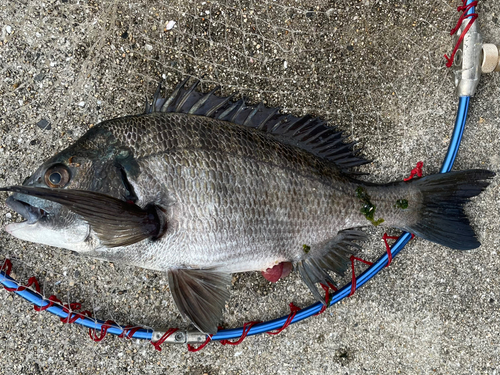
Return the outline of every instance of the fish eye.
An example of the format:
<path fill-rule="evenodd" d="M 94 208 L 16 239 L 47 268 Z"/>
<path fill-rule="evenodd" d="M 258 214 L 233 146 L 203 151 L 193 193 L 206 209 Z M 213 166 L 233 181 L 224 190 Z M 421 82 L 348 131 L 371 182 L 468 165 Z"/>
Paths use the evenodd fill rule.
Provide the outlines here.
<path fill-rule="evenodd" d="M 68 168 L 64 165 L 60 164 L 56 164 L 48 169 L 45 173 L 45 181 L 46 185 L 52 188 L 61 188 L 67 185 L 70 179 L 70 172 Z"/>

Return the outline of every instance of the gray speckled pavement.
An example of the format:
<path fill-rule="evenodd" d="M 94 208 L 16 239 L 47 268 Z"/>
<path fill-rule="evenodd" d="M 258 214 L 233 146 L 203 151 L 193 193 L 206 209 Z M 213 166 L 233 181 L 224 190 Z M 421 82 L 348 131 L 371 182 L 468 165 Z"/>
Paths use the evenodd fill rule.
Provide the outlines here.
<path fill-rule="evenodd" d="M 91 125 L 106 119 L 141 112 L 145 95 L 151 96 L 158 81 L 164 79 L 170 88 L 186 74 L 202 78 L 204 91 L 221 84 L 223 94 L 235 92 L 295 114 L 311 113 L 328 119 L 363 144 L 366 156 L 375 161 L 363 169 L 370 181 L 387 181 L 404 178 L 419 159 L 425 162 L 424 173 L 437 173 L 448 144 L 457 104 L 451 72 L 445 68 L 443 54 L 451 52 L 453 45 L 449 32 L 458 18 L 455 1 L 303 1 L 225 1 L 1 0 L 0 5 L 0 185 L 20 184 L 41 162 L 83 134 Z M 416 239 L 385 269 L 352 297 L 316 316 L 294 325 L 277 336 L 257 335 L 234 347 L 212 343 L 198 353 L 189 353 L 185 346 L 165 346 L 158 353 L 149 343 L 108 337 L 98 344 L 91 341 L 83 328 L 63 324 L 49 314 L 35 312 L 29 304 L 5 291 L 0 291 L 0 374 L 165 374 L 325 374 L 429 374 L 500 374 L 499 209 L 497 176 L 489 189 L 469 205 L 468 211 L 483 246 L 470 252 L 458 252 Z M 0 257 L 13 259 L 15 277 L 24 281 L 33 274 L 42 280 L 45 295 L 55 294 L 64 301 L 80 301 L 98 317 L 126 324 L 187 328 L 174 306 L 163 274 L 79 257 L 65 251 L 19 241 L 0 231 Z M 288 302 L 304 307 L 314 302 L 310 294 L 295 274 L 273 285 L 256 273 L 235 275 L 231 300 L 227 304 L 223 326 L 236 327 L 249 320 L 265 320 L 288 314 Z M 482 168 L 500 171 L 500 76 L 484 75 L 472 104 L 468 124 L 455 169 Z M 499 13 L 495 0 L 480 1 L 479 21 L 486 41 L 500 44 Z M 381 230 L 376 229 L 358 255 L 371 261 L 384 253 Z M 0 223 L 2 227 L 19 217 L 1 204 Z"/>

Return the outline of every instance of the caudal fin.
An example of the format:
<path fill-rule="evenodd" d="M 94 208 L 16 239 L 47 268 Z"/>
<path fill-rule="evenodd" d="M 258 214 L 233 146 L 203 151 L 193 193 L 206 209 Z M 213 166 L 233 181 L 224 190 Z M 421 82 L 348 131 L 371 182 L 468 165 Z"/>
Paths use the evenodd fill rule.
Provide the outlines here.
<path fill-rule="evenodd" d="M 418 179 L 411 182 L 422 194 L 422 206 L 416 223 L 404 228 L 417 236 L 453 249 L 464 250 L 474 249 L 480 246 L 475 234 L 463 209 L 464 204 L 468 202 L 470 198 L 479 195 L 490 183 L 489 179 L 495 176 L 495 173 L 485 170 L 465 170 L 433 175 Z"/>

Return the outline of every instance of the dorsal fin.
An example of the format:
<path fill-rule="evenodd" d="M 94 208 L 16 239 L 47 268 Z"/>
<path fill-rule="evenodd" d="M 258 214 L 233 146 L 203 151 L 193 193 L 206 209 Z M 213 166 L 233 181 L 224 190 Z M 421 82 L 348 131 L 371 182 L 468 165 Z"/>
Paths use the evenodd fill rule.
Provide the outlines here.
<path fill-rule="evenodd" d="M 368 163 L 369 161 L 360 156 L 358 151 L 353 151 L 354 142 L 348 143 L 344 142 L 345 136 L 336 127 L 328 126 L 324 121 L 307 115 L 299 118 L 292 115 L 281 114 L 278 108 L 267 108 L 261 103 L 255 106 L 246 104 L 244 98 L 233 102 L 230 97 L 221 97 L 214 95 L 215 89 L 205 94 L 195 90 L 200 80 L 195 81 L 191 86 L 187 86 L 188 79 L 184 79 L 175 89 L 169 98 L 159 97 L 160 85 L 153 96 L 153 103 L 146 102 L 145 113 L 162 112 L 171 112 L 205 116 L 231 122 L 248 127 L 258 129 L 272 135 L 281 142 L 301 148 L 317 156 L 334 162 L 342 170 Z"/>

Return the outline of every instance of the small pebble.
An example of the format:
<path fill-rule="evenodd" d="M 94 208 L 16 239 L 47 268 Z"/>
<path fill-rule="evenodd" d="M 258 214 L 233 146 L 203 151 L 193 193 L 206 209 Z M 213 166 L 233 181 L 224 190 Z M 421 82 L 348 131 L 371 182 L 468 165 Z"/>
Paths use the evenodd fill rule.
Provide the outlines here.
<path fill-rule="evenodd" d="M 11 34 L 12 30 L 12 27 L 8 25 L 5 27 L 6 32 L 9 34 Z"/>
<path fill-rule="evenodd" d="M 46 119 L 42 119 L 36 124 L 40 129 L 45 130 L 49 130 L 51 129 L 51 125 Z"/>
<path fill-rule="evenodd" d="M 153 46 L 149 44 L 146 44 L 145 47 L 146 50 L 151 51 L 153 48 Z"/>
<path fill-rule="evenodd" d="M 83 107 L 84 107 L 86 103 L 83 101 L 82 101 L 78 103 L 78 106 Z"/>
<path fill-rule="evenodd" d="M 42 81 L 45 77 L 45 74 L 44 73 L 40 73 L 34 77 L 34 81 L 38 82 Z"/>
<path fill-rule="evenodd" d="M 168 31 L 172 30 L 176 23 L 175 21 L 171 20 L 172 21 L 168 21 L 168 23 L 166 25 L 165 29 Z"/>
<path fill-rule="evenodd" d="M 11 219 L 12 218 L 12 214 L 11 213 L 7 213 L 6 216 L 7 219 Z"/>

